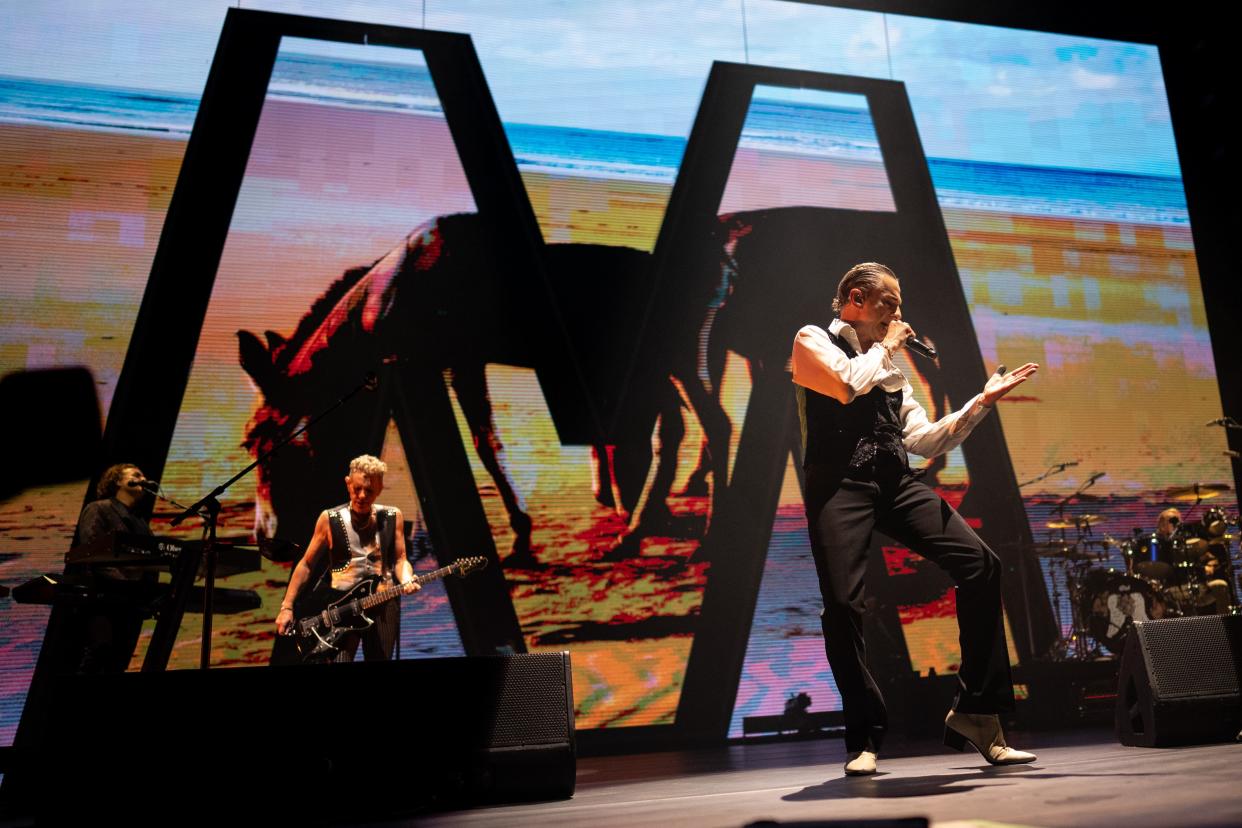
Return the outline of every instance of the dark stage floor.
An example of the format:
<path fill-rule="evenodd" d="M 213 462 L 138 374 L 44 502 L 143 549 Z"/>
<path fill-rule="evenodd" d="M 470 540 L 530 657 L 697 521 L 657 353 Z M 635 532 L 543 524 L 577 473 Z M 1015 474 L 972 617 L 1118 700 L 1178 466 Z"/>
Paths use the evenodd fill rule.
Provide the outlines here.
<path fill-rule="evenodd" d="M 579 760 L 577 795 L 571 800 L 485 808 L 424 816 L 417 824 L 452 826 L 581 826 L 597 828 L 643 825 L 743 826 L 758 820 L 791 821 L 927 817 L 933 826 L 1124 826 L 1128 827 L 1242 826 L 1242 745 L 1232 743 L 1171 749 L 1121 747 L 1109 729 L 1092 729 L 1059 733 L 1014 734 L 1014 745 L 1037 752 L 1040 759 L 1030 765 L 991 769 L 976 753 L 956 753 L 936 744 L 903 745 L 881 757 L 880 775 L 847 779 L 842 772 L 845 745 L 839 740 L 761 744 L 688 752 L 588 758 Z"/>

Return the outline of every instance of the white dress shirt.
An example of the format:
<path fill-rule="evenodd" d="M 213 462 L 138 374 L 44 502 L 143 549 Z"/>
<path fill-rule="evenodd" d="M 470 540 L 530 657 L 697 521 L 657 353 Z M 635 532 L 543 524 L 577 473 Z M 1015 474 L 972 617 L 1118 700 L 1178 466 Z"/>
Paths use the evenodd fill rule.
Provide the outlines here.
<path fill-rule="evenodd" d="M 878 341 L 864 354 L 854 327 L 838 318 L 829 325 L 830 333 L 845 339 L 859 355 L 851 358 L 833 343 L 826 332 L 818 326 L 808 325 L 799 330 L 794 342 L 792 359 L 793 381 L 797 384 L 846 404 L 880 386 L 885 392 L 902 391 L 902 402 L 899 414 L 902 426 L 903 444 L 908 452 L 927 458 L 946 453 L 961 444 L 991 408 L 982 404 L 982 394 L 978 394 L 960 409 L 933 423 L 913 395 L 913 389 L 900 370 L 892 362 L 887 350 Z"/>

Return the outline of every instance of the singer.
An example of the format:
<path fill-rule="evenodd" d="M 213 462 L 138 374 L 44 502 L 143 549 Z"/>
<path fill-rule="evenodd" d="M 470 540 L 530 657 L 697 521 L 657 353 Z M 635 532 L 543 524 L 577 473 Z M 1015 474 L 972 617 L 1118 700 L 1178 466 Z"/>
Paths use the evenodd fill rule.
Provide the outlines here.
<path fill-rule="evenodd" d="M 999 559 L 949 505 L 911 471 L 907 451 L 929 458 L 958 447 L 1001 397 L 1035 374 L 1039 366 L 1030 362 L 1011 372 L 992 374 L 982 391 L 960 409 L 933 423 L 913 396 L 912 388 L 892 360 L 898 349 L 908 345 L 915 332 L 902 318 L 901 291 L 897 276 L 886 266 L 869 261 L 852 267 L 839 282 L 833 308 L 838 314 L 826 330 L 811 324 L 801 329 L 794 340 L 792 362 L 804 448 L 806 516 L 824 607 L 821 618 L 826 653 L 845 708 L 847 775 L 873 774 L 887 725 L 885 702 L 867 666 L 862 627 L 866 560 L 873 529 L 878 529 L 941 567 L 954 579 L 962 653 L 958 694 L 945 722 L 945 743 L 960 750 L 969 742 L 993 765 L 1034 761 L 1035 755 L 1007 747 L 997 714 L 1013 708 L 1013 691 L 1002 619 Z"/>

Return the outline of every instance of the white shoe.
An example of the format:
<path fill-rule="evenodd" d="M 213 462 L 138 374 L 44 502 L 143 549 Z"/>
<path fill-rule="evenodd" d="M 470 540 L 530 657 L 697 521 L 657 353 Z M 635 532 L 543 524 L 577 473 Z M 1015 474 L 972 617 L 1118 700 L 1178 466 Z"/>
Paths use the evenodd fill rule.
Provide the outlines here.
<path fill-rule="evenodd" d="M 877 756 L 875 752 L 864 750 L 850 756 L 851 757 L 844 766 L 845 774 L 853 776 L 875 774 L 877 767 L 876 762 Z"/>
<path fill-rule="evenodd" d="M 945 723 L 944 740 L 945 745 L 962 751 L 968 742 L 992 765 L 1006 765 L 1032 762 L 1037 758 L 1035 754 L 1013 749 L 1007 745 L 997 715 L 993 714 L 973 714 L 950 711 L 946 717 Z"/>

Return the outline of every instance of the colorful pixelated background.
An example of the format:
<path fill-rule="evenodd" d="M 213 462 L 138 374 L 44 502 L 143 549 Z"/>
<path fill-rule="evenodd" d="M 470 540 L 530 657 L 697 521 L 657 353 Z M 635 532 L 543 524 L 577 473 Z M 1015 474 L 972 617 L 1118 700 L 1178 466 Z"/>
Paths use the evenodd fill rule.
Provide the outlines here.
<path fill-rule="evenodd" d="M 1092 499 L 1065 508 L 1101 515 L 1092 530 L 1105 567 L 1122 565 L 1115 539 L 1152 526 L 1171 486 L 1231 480 L 1224 434 L 1203 424 L 1223 414 L 1158 52 L 1151 46 L 781 2 L 748 0 L 744 23 L 735 2 L 594 4 L 467 2 L 411 4 L 365 0 L 349 5 L 353 19 L 470 34 L 545 241 L 653 249 L 708 72 L 716 60 L 900 80 L 906 85 L 986 365 L 1040 362 L 1041 374 L 998 408 L 1018 482 L 1029 481 L 1060 463 L 1078 464 L 1021 490 L 1033 535 L 1043 541 L 1058 504 L 1098 471 Z M 63 2 L 26 5 L 10 14 L 0 47 L 0 373 L 72 364 L 91 368 L 105 412 L 111 400 L 227 3 Z M 241 444 L 261 396 L 238 363 L 237 330 L 290 335 L 311 306 L 347 269 L 374 263 L 428 218 L 475 209 L 434 85 L 419 51 L 286 40 L 273 73 L 162 482 L 183 503 L 196 499 L 252 459 Z M 651 534 L 627 557 L 609 553 L 627 518 L 595 484 L 590 447 L 561 445 L 533 370 L 493 363 L 485 373 L 507 476 L 532 524 L 531 556 L 505 564 L 505 576 L 529 649 L 571 650 L 579 728 L 672 724 L 709 564 L 694 555 L 709 503 L 695 480 L 703 429 L 687 415 L 670 498 L 668 532 Z M 893 210 L 865 100 L 761 88 L 755 93 L 720 210 L 796 205 Z M 822 649 L 816 588 L 793 466 L 786 474 L 730 730 L 739 734 L 743 716 L 780 712 L 789 693 L 806 690 L 816 711 L 840 707 Z M 0 580 L 8 586 L 60 567 L 87 487 L 85 482 L 32 489 L 0 505 Z M 216 618 L 214 665 L 265 664 L 288 567 L 269 563 L 224 585 L 259 591 L 262 609 Z M 0 745 L 11 742 L 46 624 L 47 608 L 10 604 L 0 656 Z M 459 655 L 463 647 L 443 588 L 435 584 L 402 605 L 401 657 Z M 902 628 L 914 670 L 944 673 L 956 668 L 956 631 L 949 601 L 902 608 Z M 392 427 L 382 453 L 391 466 L 383 500 L 406 511 L 419 570 L 436 567 L 401 441 Z M 510 518 L 495 480 L 471 448 L 469 455 L 502 560 L 511 553 Z M 250 540 L 258 497 L 249 478 L 224 500 L 223 535 Z M 739 434 L 750 381 L 745 361 L 729 355 L 718 393 Z M 187 615 L 173 655 L 174 667 L 197 664 L 199 618 Z M 340 15 L 335 3 L 249 3 L 264 10 Z M 942 485 L 969 482 L 959 451 L 938 472 Z M 465 413 L 457 407 L 462 441 L 472 447 Z M 1043 559 L 1050 589 L 1064 576 Z M 894 550 L 888 570 L 902 572 L 902 552 Z M 1054 602 L 1068 631 L 1069 602 Z M 1237 508 L 1231 492 L 1210 504 Z"/>

